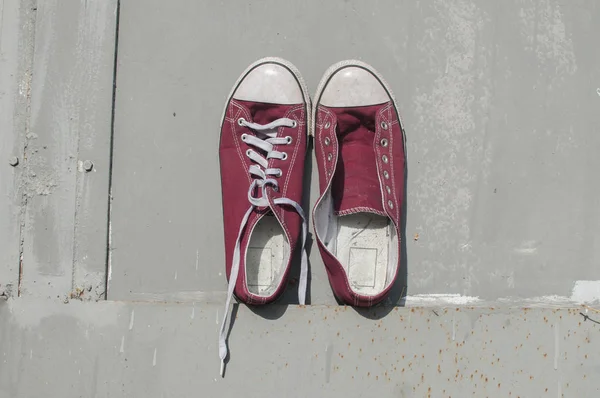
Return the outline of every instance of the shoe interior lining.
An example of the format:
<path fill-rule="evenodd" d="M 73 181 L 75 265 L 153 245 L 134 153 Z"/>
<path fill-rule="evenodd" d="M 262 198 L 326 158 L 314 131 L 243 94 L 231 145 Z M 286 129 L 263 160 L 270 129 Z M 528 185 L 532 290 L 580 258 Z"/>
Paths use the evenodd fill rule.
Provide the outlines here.
<path fill-rule="evenodd" d="M 315 226 L 320 238 L 327 248 L 339 261 L 347 275 L 351 288 L 355 293 L 367 296 L 376 295 L 388 287 L 396 276 L 398 257 L 398 239 L 394 225 L 389 218 L 371 213 L 358 213 L 342 216 L 336 216 L 333 211 L 333 203 L 330 192 L 327 192 L 315 211 Z"/>
<path fill-rule="evenodd" d="M 289 243 L 283 230 L 277 219 L 273 214 L 262 217 L 254 227 L 246 253 L 246 280 L 249 291 L 253 294 L 260 296 L 271 296 L 276 290 L 281 282 L 289 256 Z"/>
<path fill-rule="evenodd" d="M 386 272 L 390 255 L 389 250 L 390 241 L 389 237 L 388 218 L 372 213 L 358 213 L 338 217 L 338 231 L 336 239 L 336 255 L 346 272 L 352 289 L 359 294 L 372 295 L 379 293 L 385 288 L 387 276 Z"/>

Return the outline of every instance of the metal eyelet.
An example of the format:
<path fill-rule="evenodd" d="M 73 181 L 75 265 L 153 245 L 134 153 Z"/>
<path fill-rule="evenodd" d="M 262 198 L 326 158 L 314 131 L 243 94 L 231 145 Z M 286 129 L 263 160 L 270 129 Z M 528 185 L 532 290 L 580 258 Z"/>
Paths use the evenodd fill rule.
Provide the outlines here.
<path fill-rule="evenodd" d="M 391 194 L 391 188 L 388 186 L 385 187 L 388 194 Z"/>
<path fill-rule="evenodd" d="M 324 126 L 324 128 L 328 129 L 331 125 L 332 124 L 328 121 L 327 121 Z"/>
<path fill-rule="evenodd" d="M 246 151 L 246 155 L 249 157 L 250 157 L 252 150 L 249 149 Z"/>
<path fill-rule="evenodd" d="M 381 124 L 380 123 L 382 129 L 387 130 L 388 128 L 388 124 L 384 121 L 382 121 Z"/>
<path fill-rule="evenodd" d="M 327 160 L 330 161 L 332 161 L 333 156 L 332 155 L 330 152 L 327 156 Z"/>
<path fill-rule="evenodd" d="M 292 138 L 291 136 L 287 136 L 286 139 L 287 144 L 291 144 L 292 142 Z"/>
<path fill-rule="evenodd" d="M 382 155 L 382 161 L 387 164 L 389 160 L 387 156 L 388 155 Z"/>
<path fill-rule="evenodd" d="M 282 171 L 283 170 L 279 169 L 277 174 L 274 176 L 279 177 L 283 176 L 282 175 Z"/>
<path fill-rule="evenodd" d="M 286 160 L 288 157 L 287 153 L 284 152 L 283 155 L 282 160 Z"/>
<path fill-rule="evenodd" d="M 247 134 L 242 134 L 241 136 L 241 140 L 245 142 L 247 137 Z"/>
<path fill-rule="evenodd" d="M 388 145 L 388 140 L 384 138 L 380 141 L 381 146 L 383 147 L 387 147 Z"/>
<path fill-rule="evenodd" d="M 387 171 L 383 171 L 383 174 L 385 179 L 389 179 L 389 173 Z"/>
<path fill-rule="evenodd" d="M 290 127 L 295 128 L 296 128 L 298 124 L 297 121 L 293 120 L 292 122 L 292 126 Z"/>
<path fill-rule="evenodd" d="M 330 145 L 330 141 L 329 137 L 325 137 L 324 142 L 324 143 L 326 146 Z"/>
<path fill-rule="evenodd" d="M 243 118 L 239 118 L 238 121 L 238 125 L 243 126 L 243 124 L 245 121 L 245 119 Z"/>
<path fill-rule="evenodd" d="M 394 207 L 393 202 L 390 200 L 388 200 L 388 205 L 392 210 Z"/>

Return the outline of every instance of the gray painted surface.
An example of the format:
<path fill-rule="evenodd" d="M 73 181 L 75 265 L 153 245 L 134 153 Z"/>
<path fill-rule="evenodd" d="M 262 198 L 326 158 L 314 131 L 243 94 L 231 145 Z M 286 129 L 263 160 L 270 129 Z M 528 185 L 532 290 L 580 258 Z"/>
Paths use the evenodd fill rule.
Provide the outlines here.
<path fill-rule="evenodd" d="M 252 397 L 265 396 L 308 397 L 468 397 L 596 397 L 600 392 L 597 377 L 600 366 L 600 326 L 590 321 L 585 321 L 577 309 L 430 309 L 397 308 L 386 315 L 369 312 L 370 319 L 347 307 L 314 306 L 302 308 L 273 306 L 261 316 L 241 306 L 230 338 L 231 358 L 224 380 L 218 376 L 217 331 L 221 305 L 104 303 L 58 303 L 21 300 L 0 304 L 0 394 L 2 398 L 47 396 L 56 397 Z"/>
<path fill-rule="evenodd" d="M 34 26 L 34 11 L 32 11 L 32 1 L 4 0 L 0 2 L 0 297 L 10 297 L 18 293 L 18 287 L 21 247 L 20 235 L 23 206 L 23 187 L 20 183 L 25 161 L 24 157 L 25 133 L 28 123 L 28 107 L 30 94 L 32 45 Z"/>
<path fill-rule="evenodd" d="M 592 0 L 565 2 L 549 0 L 397 2 L 391 1 L 265 2 L 121 1 L 113 167 L 112 234 L 108 234 L 111 115 L 117 1 L 0 0 L 0 397 L 103 397 L 272 396 L 274 391 L 286 396 L 536 396 L 597 397 L 599 309 L 572 304 L 600 299 L 599 187 L 595 184 L 600 140 L 600 54 L 595 49 L 600 30 L 600 4 Z M 230 336 L 231 357 L 225 379 L 220 379 L 216 343 L 225 287 L 217 146 L 219 117 L 231 85 L 247 64 L 264 55 L 282 56 L 297 64 L 313 91 L 326 66 L 341 59 L 357 57 L 372 64 L 388 79 L 399 101 L 407 129 L 409 166 L 406 241 L 408 289 L 407 308 L 384 307 L 361 313 L 346 307 L 318 305 L 303 307 L 275 305 L 258 310 L 240 306 Z M 317 250 L 311 250 L 313 305 L 334 303 Z M 113 271 L 108 299 L 125 301 L 78 302 L 102 298 L 106 265 Z M 315 172 L 307 185 L 307 212 L 317 197 Z M 16 298 L 21 252 L 23 256 L 22 297 Z M 281 302 L 295 302 L 293 288 Z M 16 168 L 8 164 L 13 155 L 20 159 Z M 464 304 L 459 308 L 442 308 L 444 303 Z M 94 165 L 85 173 L 84 161 Z"/>
<path fill-rule="evenodd" d="M 283 56 L 296 64 L 313 90 L 326 67 L 341 59 L 356 57 L 371 63 L 386 77 L 399 100 L 408 138 L 407 262 L 408 294 L 452 293 L 492 300 L 505 297 L 571 296 L 577 280 L 600 280 L 599 260 L 600 189 L 593 182 L 600 163 L 597 151 L 600 144 L 600 53 L 592 49 L 599 32 L 600 8 L 599 2 L 518 1 L 354 2 L 294 2 L 268 1 L 255 3 L 127 0 L 122 2 L 119 50 L 114 159 L 112 238 L 113 250 L 110 299 L 153 298 L 203 300 L 221 296 L 225 288 L 217 144 L 222 107 L 233 82 L 249 62 L 267 55 Z M 311 303 L 334 304 L 318 251 L 311 250 Z M 309 159 L 307 170 L 313 170 L 310 186 L 310 207 L 317 198 L 317 174 Z"/>
<path fill-rule="evenodd" d="M 109 160 L 116 11 L 116 1 L 61 2 L 48 0 L 39 3 L 37 10 L 31 102 L 31 127 L 27 135 L 26 163 L 27 205 L 24 232 L 22 294 L 63 298 L 71 293 L 84 298 L 91 296 L 96 299 L 104 294 L 105 282 Z M 82 162 L 91 158 L 96 166 L 89 173 L 84 171 Z"/>

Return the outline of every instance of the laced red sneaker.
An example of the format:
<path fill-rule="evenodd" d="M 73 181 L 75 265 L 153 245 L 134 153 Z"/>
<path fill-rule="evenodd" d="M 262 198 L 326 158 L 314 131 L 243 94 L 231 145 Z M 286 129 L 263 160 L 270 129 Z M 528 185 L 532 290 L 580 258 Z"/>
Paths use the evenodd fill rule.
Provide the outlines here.
<path fill-rule="evenodd" d="M 222 121 L 219 149 L 226 258 L 226 274 L 229 282 L 225 313 L 219 335 L 219 355 L 221 359 L 221 376 L 227 355 L 226 328 L 232 296 L 247 304 L 258 305 L 271 303 L 281 295 L 285 288 L 293 254 L 297 248 L 302 252 L 298 294 L 300 304 L 304 304 L 307 284 L 307 263 L 305 245 L 307 224 L 301 205 L 307 137 L 310 113 L 307 89 L 297 69 L 287 61 L 275 58 L 264 58 L 252 64 L 237 81 L 227 102 Z"/>
<path fill-rule="evenodd" d="M 397 277 L 400 264 L 401 215 L 404 193 L 405 165 L 405 150 L 403 129 L 392 93 L 385 82 L 372 67 L 359 61 L 344 61 L 329 68 L 323 77 L 314 100 L 313 115 L 315 123 L 315 147 L 319 176 L 320 196 L 314 208 L 313 219 L 318 246 L 335 296 L 345 304 L 362 307 L 373 306 L 386 298 Z"/>

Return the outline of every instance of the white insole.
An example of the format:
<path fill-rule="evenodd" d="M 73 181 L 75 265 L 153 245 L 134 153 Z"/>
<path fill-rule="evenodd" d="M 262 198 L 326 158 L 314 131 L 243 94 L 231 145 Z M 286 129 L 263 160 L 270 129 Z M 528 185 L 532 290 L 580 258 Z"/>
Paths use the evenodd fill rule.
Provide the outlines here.
<path fill-rule="evenodd" d="M 246 255 L 246 279 L 249 291 L 254 294 L 262 296 L 269 296 L 274 293 L 280 283 L 287 260 L 289 249 L 289 245 L 283 230 L 274 215 L 266 215 L 257 223 L 252 233 Z"/>
<path fill-rule="evenodd" d="M 389 247 L 390 241 L 388 223 L 388 218 L 371 213 L 357 213 L 338 217 L 338 231 L 336 243 L 336 255 L 346 272 L 352 289 L 357 293 L 367 295 L 373 295 L 379 293 L 386 287 L 387 271 L 389 256 Z"/>

